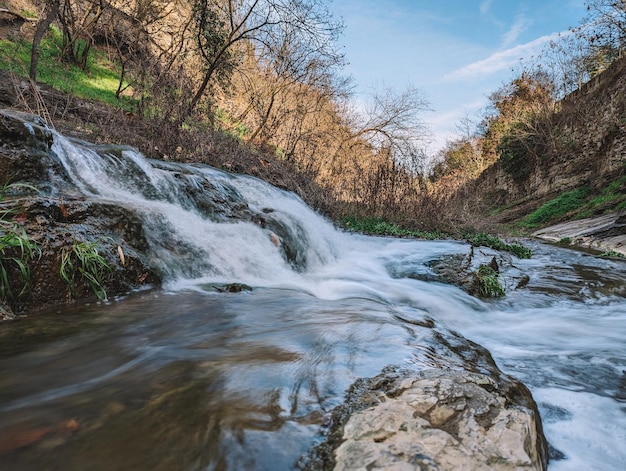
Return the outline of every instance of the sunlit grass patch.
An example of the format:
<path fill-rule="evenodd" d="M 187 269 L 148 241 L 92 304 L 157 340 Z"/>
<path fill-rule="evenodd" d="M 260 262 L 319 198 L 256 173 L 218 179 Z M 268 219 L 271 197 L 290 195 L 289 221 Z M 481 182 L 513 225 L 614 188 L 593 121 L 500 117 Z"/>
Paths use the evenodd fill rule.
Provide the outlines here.
<path fill-rule="evenodd" d="M 112 106 L 120 106 L 126 109 L 130 109 L 131 101 L 126 97 L 119 99 L 115 97 L 119 82 L 119 73 L 115 64 L 108 59 L 105 53 L 94 49 L 90 53 L 86 71 L 75 65 L 66 63 L 61 60 L 61 36 L 59 31 L 53 28 L 41 42 L 40 55 L 37 72 L 37 80 L 62 92 L 70 94 L 83 99 L 99 101 Z M 12 41 L 0 39 L 0 69 L 10 71 L 19 77 L 27 78 L 31 54 L 32 43 L 21 40 Z"/>
<path fill-rule="evenodd" d="M 553 220 L 570 212 L 583 207 L 586 203 L 586 199 L 590 191 L 586 186 L 566 192 L 546 203 L 527 216 L 520 222 L 520 226 L 530 229 Z"/>

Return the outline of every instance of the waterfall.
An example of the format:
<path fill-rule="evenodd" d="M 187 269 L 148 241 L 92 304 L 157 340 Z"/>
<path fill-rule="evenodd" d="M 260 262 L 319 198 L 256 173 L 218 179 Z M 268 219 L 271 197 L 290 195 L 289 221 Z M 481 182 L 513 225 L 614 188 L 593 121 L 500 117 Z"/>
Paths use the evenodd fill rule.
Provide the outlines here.
<path fill-rule="evenodd" d="M 120 146 L 96 146 L 56 134 L 52 150 L 72 185 L 85 197 L 129 207 L 140 214 L 150 243 L 150 258 L 171 286 L 184 284 L 187 279 L 196 283 L 211 282 L 268 285 L 295 281 L 301 272 L 311 269 L 337 257 L 342 238 L 330 223 L 310 208 L 295 194 L 271 186 L 253 177 L 235 175 L 202 165 L 190 165 L 148 160 L 134 149 Z"/>

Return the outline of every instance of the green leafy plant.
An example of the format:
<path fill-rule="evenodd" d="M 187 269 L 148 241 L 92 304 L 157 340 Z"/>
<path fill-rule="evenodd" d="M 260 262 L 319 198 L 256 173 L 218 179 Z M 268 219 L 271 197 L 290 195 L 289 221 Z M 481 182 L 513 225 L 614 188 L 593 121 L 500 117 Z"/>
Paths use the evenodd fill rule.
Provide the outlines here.
<path fill-rule="evenodd" d="M 13 301 L 18 299 L 30 290 L 30 275 L 29 262 L 41 254 L 39 247 L 31 240 L 22 227 L 15 223 L 1 219 L 0 222 L 0 298 L 4 301 Z M 12 266 L 17 269 L 22 281 L 22 286 L 16 295 L 11 288 L 11 272 Z"/>
<path fill-rule="evenodd" d="M 78 280 L 83 280 L 87 282 L 94 293 L 101 300 L 107 300 L 107 295 L 103 285 L 105 274 L 112 270 L 104 258 L 99 254 L 98 249 L 102 241 L 82 242 L 74 241 L 70 249 L 63 249 L 60 272 L 60 276 L 63 281 L 69 285 L 71 296 L 76 297 L 76 288 Z"/>
<path fill-rule="evenodd" d="M 532 250 L 519 244 L 509 244 L 497 237 L 486 233 L 469 230 L 465 230 L 462 234 L 463 238 L 469 242 L 472 246 L 477 247 L 483 246 L 492 248 L 496 250 L 503 250 L 511 253 L 522 259 L 526 259 L 531 258 L 533 254 Z"/>
<path fill-rule="evenodd" d="M 491 267 L 487 265 L 480 265 L 479 268 L 475 274 L 478 282 L 478 292 L 481 297 L 490 298 L 501 297 L 505 295 L 505 291 L 498 279 L 498 273 Z"/>
<path fill-rule="evenodd" d="M 402 237 L 412 237 L 431 240 L 447 238 L 443 232 L 437 231 L 429 232 L 402 228 L 396 224 L 385 221 L 383 218 L 375 217 L 366 217 L 348 216 L 343 219 L 341 224 L 345 228 L 355 232 L 360 232 L 365 234 Z"/>
<path fill-rule="evenodd" d="M 621 253 L 611 250 L 603 252 L 599 254 L 598 253 L 598 257 L 617 258 L 624 258 L 625 256 Z"/>

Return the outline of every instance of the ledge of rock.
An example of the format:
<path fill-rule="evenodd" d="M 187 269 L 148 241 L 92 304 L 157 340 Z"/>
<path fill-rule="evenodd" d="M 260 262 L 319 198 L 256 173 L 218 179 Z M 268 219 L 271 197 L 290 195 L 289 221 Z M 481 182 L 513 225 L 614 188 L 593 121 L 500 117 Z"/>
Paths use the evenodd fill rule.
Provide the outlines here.
<path fill-rule="evenodd" d="M 532 236 L 551 242 L 559 242 L 565 239 L 570 243 L 581 247 L 604 251 L 612 251 L 626 256 L 626 213 L 612 213 L 605 215 L 572 221 L 544 228 L 535 232 Z"/>
<path fill-rule="evenodd" d="M 527 388 L 513 379 L 497 382 L 490 376 L 478 373 L 444 369 L 430 369 L 419 372 L 399 372 L 391 369 L 374 378 L 357 381 L 348 394 L 346 403 L 333 411 L 331 424 L 324 442 L 317 446 L 300 464 L 303 469 L 364 470 L 458 470 L 462 469 L 483 470 L 547 470 L 547 447 L 536 406 Z"/>

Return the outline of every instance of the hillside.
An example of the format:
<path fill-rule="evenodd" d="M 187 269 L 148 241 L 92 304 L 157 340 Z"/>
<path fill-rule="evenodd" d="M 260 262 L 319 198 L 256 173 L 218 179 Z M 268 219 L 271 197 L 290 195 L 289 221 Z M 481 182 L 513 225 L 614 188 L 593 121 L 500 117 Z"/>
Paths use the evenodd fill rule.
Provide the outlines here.
<path fill-rule="evenodd" d="M 585 194 L 584 201 L 593 203 L 575 208 L 548 222 L 556 222 L 574 217 L 590 216 L 622 208 L 625 199 L 626 185 L 624 179 L 626 159 L 626 84 L 626 58 L 622 58 L 604 72 L 585 84 L 560 102 L 559 110 L 543 127 L 551 126 L 555 134 L 552 146 L 546 148 L 536 157 L 529 153 L 522 154 L 512 165 L 507 166 L 500 160 L 486 170 L 471 186 L 471 191 L 477 193 L 488 209 L 499 209 L 496 219 L 502 223 L 509 223 L 527 216 L 544 204 L 566 193 L 578 190 Z M 612 187 L 611 195 L 605 193 L 605 189 Z M 593 198 L 605 196 L 592 202 Z"/>

